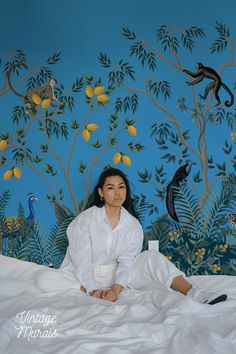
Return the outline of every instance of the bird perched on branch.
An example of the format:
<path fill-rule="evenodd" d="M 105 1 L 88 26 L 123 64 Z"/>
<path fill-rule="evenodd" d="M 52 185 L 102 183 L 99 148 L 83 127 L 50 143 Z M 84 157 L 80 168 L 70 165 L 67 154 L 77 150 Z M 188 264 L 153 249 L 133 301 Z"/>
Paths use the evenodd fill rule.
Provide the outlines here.
<path fill-rule="evenodd" d="M 166 204 L 167 210 L 172 219 L 173 219 L 177 222 L 179 222 L 179 219 L 176 213 L 174 204 L 174 200 L 177 192 L 177 188 L 180 186 L 180 182 L 181 182 L 187 177 L 188 177 L 191 171 L 192 165 L 196 165 L 197 164 L 188 159 L 185 165 L 181 166 L 175 173 L 173 178 L 171 182 L 168 184 L 166 192 Z"/>

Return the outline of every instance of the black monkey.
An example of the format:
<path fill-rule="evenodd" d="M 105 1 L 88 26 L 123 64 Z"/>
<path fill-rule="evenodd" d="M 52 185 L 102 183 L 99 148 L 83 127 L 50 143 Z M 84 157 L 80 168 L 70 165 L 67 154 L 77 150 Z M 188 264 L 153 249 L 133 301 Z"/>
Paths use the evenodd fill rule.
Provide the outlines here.
<path fill-rule="evenodd" d="M 35 105 L 33 101 L 32 100 L 32 95 L 35 94 L 39 95 L 41 98 L 45 98 L 49 99 L 54 100 L 58 103 L 60 103 L 55 96 L 54 91 L 54 87 L 57 82 L 55 79 L 51 78 L 49 79 L 48 83 L 36 87 L 29 90 L 24 94 L 21 94 L 16 91 L 12 85 L 11 80 L 11 76 L 15 68 L 20 68 L 18 67 L 22 66 L 27 69 L 28 69 L 27 65 L 24 62 L 17 64 L 12 64 L 8 71 L 7 76 L 8 83 L 9 87 L 13 93 L 19 97 L 23 98 L 26 102 L 29 108 L 35 107 Z"/>
<path fill-rule="evenodd" d="M 217 101 L 217 105 L 221 104 L 221 101 L 218 93 L 221 87 L 223 87 L 228 93 L 230 95 L 231 101 L 225 101 L 225 106 L 228 107 L 232 106 L 234 102 L 234 96 L 230 89 L 222 82 L 220 77 L 217 72 L 213 69 L 209 67 L 205 67 L 202 63 L 197 63 L 196 66 L 197 73 L 194 73 L 186 69 L 182 71 L 186 73 L 197 80 L 190 82 L 186 82 L 190 85 L 194 85 L 200 83 L 204 78 L 214 80 L 208 84 L 205 89 L 204 95 L 199 95 L 202 99 L 206 99 L 208 95 L 211 89 Z"/>

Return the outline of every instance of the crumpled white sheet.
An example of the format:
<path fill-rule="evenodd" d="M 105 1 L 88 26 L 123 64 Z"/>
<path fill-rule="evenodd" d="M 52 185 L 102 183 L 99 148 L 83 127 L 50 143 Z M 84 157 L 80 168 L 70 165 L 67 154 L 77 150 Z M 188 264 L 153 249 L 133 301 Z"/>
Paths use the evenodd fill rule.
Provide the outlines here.
<path fill-rule="evenodd" d="M 152 284 L 148 289 L 138 290 L 123 290 L 117 302 L 113 303 L 91 297 L 74 289 L 52 293 L 41 293 L 34 285 L 34 276 L 45 267 L 32 263 L 20 261 L 9 257 L 0 256 L 0 351 L 4 354 L 37 354 L 41 353 L 76 354 L 142 354 L 232 354 L 236 352 L 236 277 L 230 276 L 198 276 L 189 278 L 208 289 L 223 289 L 229 296 L 228 301 L 211 306 L 197 303 L 189 298 L 175 292 L 171 293 Z M 25 314 L 54 317 L 57 321 L 44 327 L 42 321 L 37 323 L 32 321 L 21 324 L 19 316 L 25 310 Z M 37 331 L 37 329 L 50 331 L 49 338 L 32 337 L 28 335 L 30 331 Z M 19 337 L 20 326 L 27 326 L 26 334 L 22 331 Z M 51 333 L 56 333 L 54 339 Z"/>

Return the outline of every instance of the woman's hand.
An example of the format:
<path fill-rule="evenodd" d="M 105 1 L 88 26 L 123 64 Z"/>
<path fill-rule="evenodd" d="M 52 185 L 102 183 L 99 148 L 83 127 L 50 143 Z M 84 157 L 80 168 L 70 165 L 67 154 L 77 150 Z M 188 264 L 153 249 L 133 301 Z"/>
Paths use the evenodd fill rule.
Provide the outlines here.
<path fill-rule="evenodd" d="M 104 291 L 100 290 L 94 289 L 96 290 L 94 290 L 90 292 L 89 291 L 89 295 L 97 298 L 102 298 L 102 292 Z"/>
<path fill-rule="evenodd" d="M 101 298 L 110 301 L 115 302 L 118 298 L 118 294 L 122 291 L 123 287 L 122 285 L 118 284 L 113 284 L 112 288 L 105 291 L 102 291 Z"/>
<path fill-rule="evenodd" d="M 115 302 L 117 300 L 118 296 L 117 292 L 115 290 L 111 289 L 104 291 L 102 291 L 102 293 L 101 298 L 106 300 L 108 301 Z"/>
<path fill-rule="evenodd" d="M 81 291 L 86 293 L 86 289 L 81 285 L 80 290 Z"/>

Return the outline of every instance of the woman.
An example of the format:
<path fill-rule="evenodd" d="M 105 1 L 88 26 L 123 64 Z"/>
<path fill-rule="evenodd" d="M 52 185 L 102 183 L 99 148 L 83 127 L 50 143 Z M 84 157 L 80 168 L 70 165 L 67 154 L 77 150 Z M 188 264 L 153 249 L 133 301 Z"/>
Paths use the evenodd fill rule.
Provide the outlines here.
<path fill-rule="evenodd" d="M 208 293 L 199 287 L 188 282 L 184 273 L 178 269 L 160 253 L 155 250 L 141 252 L 143 241 L 143 233 L 141 225 L 135 216 L 131 195 L 129 183 L 124 173 L 118 169 L 110 168 L 102 171 L 97 185 L 94 190 L 94 206 L 84 211 L 72 221 L 67 230 L 69 245 L 63 262 L 57 274 L 48 270 L 39 274 L 37 280 L 37 286 L 43 291 L 53 291 L 70 287 L 77 288 L 91 296 L 115 302 L 120 292 L 125 288 L 139 289 L 153 282 L 159 282 L 171 291 L 174 290 L 191 297 L 201 303 L 213 304 L 226 300 L 227 295 L 220 293 Z"/>

